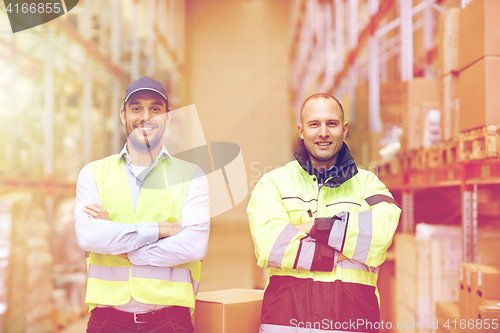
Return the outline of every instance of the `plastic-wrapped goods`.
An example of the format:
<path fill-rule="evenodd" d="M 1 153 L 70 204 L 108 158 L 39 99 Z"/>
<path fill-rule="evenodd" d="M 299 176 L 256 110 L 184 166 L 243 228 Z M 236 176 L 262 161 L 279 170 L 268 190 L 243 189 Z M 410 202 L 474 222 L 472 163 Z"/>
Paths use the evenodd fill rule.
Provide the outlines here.
<path fill-rule="evenodd" d="M 84 251 L 78 246 L 75 233 L 74 221 L 73 217 L 74 211 L 74 198 L 68 198 L 60 202 L 55 209 L 50 241 L 53 255 L 54 288 L 53 295 L 55 309 L 58 313 L 59 323 L 63 325 L 69 322 L 74 318 L 88 311 L 88 307 L 85 303 L 86 271 L 86 263 Z"/>
<path fill-rule="evenodd" d="M 0 203 L 0 332 L 2 328 L 4 320 L 5 313 L 7 309 L 7 287 L 6 285 L 7 281 L 6 277 L 7 273 L 8 257 L 10 252 L 11 230 L 12 221 L 11 208 L 11 203 Z"/>
<path fill-rule="evenodd" d="M 26 262 L 28 269 L 26 290 L 27 288 L 27 306 L 26 319 L 27 325 L 26 332 L 46 332 L 51 330 L 50 316 L 52 295 L 52 256 L 50 252 L 49 235 L 49 226 L 45 217 L 45 213 L 39 206 L 30 211 L 30 215 L 28 221 L 28 225 L 26 241 L 27 253 Z"/>
<path fill-rule="evenodd" d="M 51 330 L 50 315 L 52 304 L 52 258 L 49 245 L 49 226 L 43 206 L 43 200 L 35 200 L 33 195 L 29 193 L 13 193 L 0 197 L 1 213 L 0 217 L 2 246 L 0 253 L 6 258 L 0 258 L 4 263 L 0 268 L 5 267 L 2 281 L 5 294 L 4 298 L 6 306 L 2 326 L 4 332 L 47 332 Z M 5 227 L 10 223 L 10 227 Z M 9 232 L 5 232 L 8 228 Z"/>

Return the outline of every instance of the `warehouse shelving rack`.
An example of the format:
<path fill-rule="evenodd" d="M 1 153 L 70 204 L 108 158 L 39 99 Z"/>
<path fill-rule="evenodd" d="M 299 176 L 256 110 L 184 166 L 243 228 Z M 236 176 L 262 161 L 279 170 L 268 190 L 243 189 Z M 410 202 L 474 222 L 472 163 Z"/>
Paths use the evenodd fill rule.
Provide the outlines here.
<path fill-rule="evenodd" d="M 72 215 L 67 213 L 68 203 L 75 198 L 78 171 L 88 162 L 119 152 L 126 137 L 118 116 L 125 88 L 131 81 L 143 75 L 153 76 L 164 82 L 169 92 L 169 101 L 172 108 L 178 107 L 183 96 L 184 54 L 184 0 L 80 0 L 77 6 L 59 18 L 37 27 L 13 34 L 9 31 L 0 31 L 0 101 L 2 105 L 0 129 L 0 194 L 5 199 L 25 194 L 30 203 L 29 211 L 44 212 L 37 216 L 37 222 L 47 226 L 50 231 L 45 240 L 53 247 L 57 232 L 62 235 L 58 224 L 62 219 L 71 225 Z M 12 269 L 6 280 L 0 275 L 0 308 L 0 330 L 16 320 L 20 328 L 27 317 L 3 307 L 15 298 L 3 284 L 11 286 Z M 15 244 L 8 258 L 1 258 L 4 265 L 7 259 L 12 267 L 16 266 L 16 275 L 20 272 L 28 252 L 25 242 L 13 238 L 19 235 L 13 231 L 10 236 L 3 233 L 2 238 L 14 237 L 6 244 Z M 57 278 L 67 270 L 53 275 L 53 285 L 58 285 Z M 9 22 L 5 11 L 0 11 L 2 22 Z M 4 225 L 2 230 L 14 230 L 16 226 Z M 50 263 L 43 267 L 51 272 L 54 267 Z M 51 302 L 44 302 L 43 307 L 52 309 Z M 12 223 L 7 217 L 2 223 Z M 53 255 L 59 249 L 51 249 Z M 66 306 L 65 311 L 73 311 Z M 11 214 L 7 211 L 3 215 Z"/>
<path fill-rule="evenodd" d="M 0 174 L 0 193 L 15 191 L 30 191 L 52 195 L 71 196 L 75 194 L 75 179 L 71 181 L 58 179 L 54 174 L 54 142 L 54 110 L 61 109 L 60 105 L 55 105 L 55 94 L 65 94 L 65 86 L 71 86 L 70 91 L 78 95 L 81 127 L 82 145 L 77 149 L 81 155 L 81 166 L 96 158 L 100 158 L 119 150 L 123 140 L 117 112 L 106 112 L 102 121 L 111 121 L 111 149 L 102 149 L 93 146 L 91 109 L 95 98 L 111 100 L 105 106 L 111 110 L 119 110 L 124 87 L 133 80 L 143 75 L 162 75 L 171 85 L 170 100 L 178 103 L 180 96 L 179 79 L 184 70 L 183 47 L 184 2 L 150 0 L 125 2 L 117 0 L 84 0 L 71 11 L 45 25 L 20 34 L 29 34 L 39 37 L 30 48 L 20 47 L 16 41 L 17 35 L 0 34 L 0 58 L 8 74 L 4 81 L 15 81 L 18 75 L 33 82 L 43 82 L 43 87 L 36 92 L 44 104 L 35 106 L 42 110 L 43 133 L 25 133 L 21 136 L 13 132 L 21 142 L 38 155 L 26 168 L 32 170 L 22 177 L 12 175 L 18 173 L 18 165 Z M 58 61 L 65 61 L 64 71 L 55 63 L 56 55 Z M 134 13 L 135 19 L 125 18 L 125 12 Z M 56 39 L 66 41 L 67 45 L 56 44 Z M 138 27 L 141 17 L 145 27 Z M 95 90 L 107 91 L 100 95 Z"/>
<path fill-rule="evenodd" d="M 476 160 L 451 164 L 424 170 L 404 171 L 400 174 L 383 176 L 381 179 L 391 191 L 396 191 L 401 192 L 403 210 L 402 215 L 402 231 L 408 233 L 413 233 L 415 225 L 414 216 L 414 192 L 423 189 L 459 187 L 461 196 L 461 216 L 463 235 L 463 262 L 478 262 L 477 251 L 478 205 L 478 185 L 489 185 L 500 184 L 500 158 L 489 158 L 482 160 Z"/>
<path fill-rule="evenodd" d="M 292 105 L 297 110 L 313 85 L 338 96 L 347 91 L 349 99 L 350 120 L 355 123 L 354 106 L 354 89 L 361 77 L 368 77 L 370 101 L 370 129 L 375 132 L 381 129 L 379 102 L 379 88 L 381 79 L 386 80 L 387 74 L 380 71 L 393 56 L 399 55 L 401 82 L 413 79 L 413 70 L 415 62 L 413 47 L 413 32 L 423 29 L 422 45 L 424 57 L 419 60 L 426 69 L 437 53 L 432 44 L 432 35 L 435 24 L 432 16 L 434 10 L 441 14 L 445 9 L 433 1 L 424 0 L 412 8 L 412 0 L 389 0 L 385 1 L 371 0 L 334 0 L 296 0 L 292 11 L 291 46 L 290 50 L 291 68 L 291 83 L 289 91 Z M 399 16 L 387 23 L 387 15 L 397 3 L 399 7 Z M 422 15 L 421 19 L 413 23 L 413 18 Z M 345 39 L 345 26 L 347 22 L 347 43 Z M 399 26 L 399 34 L 394 32 Z M 359 31 L 359 25 L 364 27 Z M 316 62 L 323 62 L 319 66 Z"/>
<path fill-rule="evenodd" d="M 361 78 L 367 78 L 369 87 L 369 99 L 370 131 L 381 131 L 379 91 L 380 83 L 387 80 L 386 66 L 389 60 L 398 55 L 400 80 L 404 82 L 413 79 L 415 65 L 422 67 L 424 76 L 436 75 L 430 66 L 437 53 L 437 49 L 433 44 L 433 30 L 436 24 L 433 12 L 442 13 L 446 10 L 442 5 L 445 1 L 422 0 L 412 7 L 413 0 L 390 0 L 386 1 L 370 0 L 296 0 L 292 11 L 291 46 L 290 50 L 291 72 L 289 93 L 293 110 L 300 110 L 300 104 L 311 91 L 312 87 L 332 93 L 337 96 L 347 93 L 350 113 L 350 122 L 355 124 L 354 105 L 354 89 Z M 500 183 L 500 158 L 466 162 L 462 162 L 431 169 L 415 171 L 404 171 L 400 174 L 381 177 L 391 191 L 400 191 L 403 210 L 401 225 L 403 233 L 414 233 L 414 210 L 415 190 L 451 187 L 459 187 L 461 198 L 461 220 L 463 231 L 463 262 L 477 262 L 477 185 Z M 414 32 L 422 28 L 422 59 L 414 59 Z M 388 22 L 386 17 L 396 4 L 399 8 L 399 16 Z M 462 0 L 459 5 L 464 8 L 471 0 Z M 347 25 L 347 33 L 343 30 Z M 322 50 L 319 45 L 325 45 Z M 318 65 L 318 60 L 324 63 Z"/>

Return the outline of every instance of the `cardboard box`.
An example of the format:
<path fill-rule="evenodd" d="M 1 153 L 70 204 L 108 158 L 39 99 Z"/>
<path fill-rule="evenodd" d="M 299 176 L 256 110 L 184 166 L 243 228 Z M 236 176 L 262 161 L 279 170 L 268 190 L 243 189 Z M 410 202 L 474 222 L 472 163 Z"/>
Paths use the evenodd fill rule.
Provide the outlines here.
<path fill-rule="evenodd" d="M 363 83 L 355 87 L 355 89 L 354 118 L 354 122 L 356 125 L 356 129 L 362 131 L 370 129 L 369 110 L 369 87 L 368 83 Z"/>
<path fill-rule="evenodd" d="M 473 305 L 476 310 L 485 300 L 491 300 L 500 299 L 500 271 L 498 267 L 487 265 L 479 265 L 478 267 L 477 276 L 474 280 L 473 291 Z M 477 319 L 477 315 L 475 318 Z"/>
<path fill-rule="evenodd" d="M 447 9 L 454 8 L 461 8 L 461 0 L 439 0 L 439 5 L 443 8 Z"/>
<path fill-rule="evenodd" d="M 380 118 L 383 124 L 388 124 L 401 125 L 401 119 L 403 110 L 402 97 L 402 83 L 398 81 L 394 81 L 390 82 L 380 83 Z"/>
<path fill-rule="evenodd" d="M 452 8 L 441 15 L 439 19 L 439 60 L 441 72 L 441 76 L 445 76 L 453 71 L 459 71 L 458 55 L 459 53 L 458 49 L 459 37 L 459 20 L 460 8 Z"/>
<path fill-rule="evenodd" d="M 198 333 L 231 333 L 235 332 L 242 333 L 254 333 L 259 331 L 262 302 L 264 290 L 242 289 L 230 289 L 218 291 L 198 293 L 196 304 L 194 322 L 195 331 Z"/>
<path fill-rule="evenodd" d="M 459 322 L 459 311 L 458 302 L 436 302 L 436 318 L 439 323 L 437 333 L 455 333 L 459 331 L 454 327 L 453 321 Z M 445 327 L 448 322 L 449 328 Z"/>
<path fill-rule="evenodd" d="M 380 142 L 384 137 L 384 131 L 376 132 L 371 132 L 367 130 L 359 130 L 356 123 L 354 125 L 349 127 L 347 144 L 348 144 L 350 151 L 358 166 L 364 169 L 373 170 L 376 161 L 381 160 L 380 151 L 381 147 Z"/>
<path fill-rule="evenodd" d="M 460 314 L 460 319 L 469 320 L 473 320 L 482 319 L 479 316 L 479 306 L 488 300 L 495 299 L 500 299 L 500 270 L 498 267 L 489 265 L 472 263 L 464 263 L 460 265 L 460 298 L 459 302 Z M 479 327 L 469 328 L 469 332 L 483 332 Z"/>
<path fill-rule="evenodd" d="M 461 70 L 474 63 L 485 56 L 500 56 L 500 22 L 499 18 L 500 8 L 500 1 L 496 0 L 475 0 L 470 2 L 467 6 L 460 11 L 459 24 L 459 66 Z"/>
<path fill-rule="evenodd" d="M 500 300 L 491 300 L 485 301 L 478 307 L 478 317 L 481 321 L 483 328 L 478 332 L 498 332 L 500 329 Z M 488 324 L 489 328 L 485 328 L 487 322 Z"/>
<path fill-rule="evenodd" d="M 459 78 L 458 73 L 449 73 L 441 78 L 440 111 L 441 109 L 441 132 L 442 140 L 446 141 L 459 139 Z"/>
<path fill-rule="evenodd" d="M 403 101 L 404 111 L 402 116 L 403 132 L 404 130 L 402 147 L 407 150 L 417 149 L 421 147 L 421 130 L 422 106 L 424 102 L 431 102 L 439 103 L 440 89 L 440 80 L 432 78 L 417 78 L 404 83 L 403 94 Z"/>
<path fill-rule="evenodd" d="M 499 298 L 500 292 L 500 270 L 493 266 L 474 263 L 463 263 L 460 267 L 460 283 L 461 291 L 459 303 L 460 313 L 460 319 L 463 319 L 467 321 L 479 319 L 478 314 L 478 307 L 486 300 Z M 479 327 L 474 326 L 467 331 L 470 332 L 483 332 Z"/>
<path fill-rule="evenodd" d="M 500 76 L 497 74 L 500 73 L 500 57 L 485 57 L 459 73 L 459 101 L 460 105 L 459 120 L 459 130 L 464 131 L 490 125 L 500 124 Z"/>
<path fill-rule="evenodd" d="M 417 146 L 426 148 L 434 145 L 438 145 L 441 140 L 441 128 L 440 124 L 441 114 L 439 102 L 422 102 L 421 116 L 420 118 L 421 122 L 419 129 L 420 131 L 419 135 L 421 137 Z"/>
<path fill-rule="evenodd" d="M 477 264 L 469 263 L 461 263 L 459 270 L 459 318 L 462 319 L 467 320 L 475 318 L 475 310 L 472 304 L 473 298 L 473 288 L 474 280 L 477 276 Z"/>
<path fill-rule="evenodd" d="M 389 124 L 400 125 L 403 107 L 402 104 L 402 83 L 398 81 L 381 83 L 379 87 L 379 116 L 383 124 Z M 354 105 L 355 113 L 355 123 L 358 130 L 370 130 L 369 83 L 362 83 L 355 87 L 355 101 Z"/>

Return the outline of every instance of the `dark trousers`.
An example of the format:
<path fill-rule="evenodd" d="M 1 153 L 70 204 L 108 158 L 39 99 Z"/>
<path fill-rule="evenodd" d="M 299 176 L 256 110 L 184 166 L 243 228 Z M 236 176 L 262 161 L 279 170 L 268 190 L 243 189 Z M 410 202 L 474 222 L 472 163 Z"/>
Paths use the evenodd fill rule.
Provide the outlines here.
<path fill-rule="evenodd" d="M 87 326 L 86 333 L 181 333 L 193 333 L 194 329 L 191 320 L 190 312 L 189 308 L 173 306 L 159 310 L 153 313 L 143 314 L 134 316 L 134 314 L 128 313 L 111 308 L 95 308 L 91 313 Z"/>
<path fill-rule="evenodd" d="M 304 279 L 288 276 L 272 276 L 265 292 L 263 300 L 261 318 L 262 324 L 274 325 L 283 327 L 283 332 L 293 332 L 295 327 L 305 327 L 308 323 L 316 325 L 318 329 L 324 330 L 371 333 L 378 333 L 380 325 L 380 315 L 377 297 L 375 293 L 375 287 L 356 283 L 343 282 L 339 280 L 332 282 L 313 281 L 313 279 Z"/>

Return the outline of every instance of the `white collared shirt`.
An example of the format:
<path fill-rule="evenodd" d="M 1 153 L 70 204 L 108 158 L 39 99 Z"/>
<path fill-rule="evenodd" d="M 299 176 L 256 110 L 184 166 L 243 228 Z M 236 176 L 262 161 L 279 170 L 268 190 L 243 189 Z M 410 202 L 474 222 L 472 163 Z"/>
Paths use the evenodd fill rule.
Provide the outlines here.
<path fill-rule="evenodd" d="M 202 170 L 198 167 L 187 191 L 182 212 L 182 230 L 179 234 L 158 240 L 159 232 L 158 221 L 154 221 L 136 224 L 122 223 L 94 218 L 82 211 L 85 204 L 101 203 L 97 187 L 88 164 L 80 172 L 77 183 L 77 191 L 74 215 L 76 236 L 79 246 L 86 251 L 104 254 L 117 255 L 126 252 L 131 263 L 135 265 L 146 265 L 166 267 L 172 267 L 185 263 L 200 260 L 204 257 L 207 251 L 210 219 L 209 206 L 208 181 Z M 126 161 L 126 170 L 135 210 L 142 182 L 162 158 L 170 158 L 168 152 L 164 146 L 154 162 L 150 167 L 139 167 L 131 164 L 131 158 L 127 152 L 126 143 L 119 155 Z M 157 309 L 163 306 L 144 304 L 133 299 L 128 304 L 114 307 L 119 310 L 140 313 Z"/>

